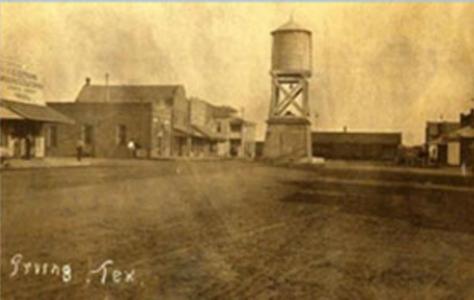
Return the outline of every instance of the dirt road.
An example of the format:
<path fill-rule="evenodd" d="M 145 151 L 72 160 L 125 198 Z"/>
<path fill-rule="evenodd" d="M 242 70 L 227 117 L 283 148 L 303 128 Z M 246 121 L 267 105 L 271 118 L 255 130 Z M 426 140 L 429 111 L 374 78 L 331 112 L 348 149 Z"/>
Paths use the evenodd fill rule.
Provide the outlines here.
<path fill-rule="evenodd" d="M 2 299 L 474 299 L 474 190 L 461 188 L 450 190 L 419 184 L 381 182 L 374 179 L 344 179 L 312 171 L 272 167 L 253 163 L 229 162 L 156 162 L 131 164 L 118 167 L 97 167 L 11 171 L 1 173 L 1 222 L 2 238 L 1 249 Z"/>

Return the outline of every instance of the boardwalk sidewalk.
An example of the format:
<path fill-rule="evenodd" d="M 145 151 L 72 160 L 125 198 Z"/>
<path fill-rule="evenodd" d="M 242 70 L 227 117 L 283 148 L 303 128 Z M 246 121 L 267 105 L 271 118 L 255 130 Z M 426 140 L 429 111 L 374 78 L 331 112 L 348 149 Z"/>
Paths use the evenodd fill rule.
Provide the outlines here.
<path fill-rule="evenodd" d="M 80 161 L 72 157 L 48 157 L 44 158 L 35 158 L 27 160 L 23 159 L 11 159 L 7 160 L 1 165 L 0 170 L 18 170 L 25 169 L 48 168 L 60 168 L 77 167 L 100 166 L 114 166 L 145 165 L 160 161 L 213 161 L 226 160 L 226 158 L 212 157 L 201 158 L 195 157 L 191 158 L 187 157 L 171 157 L 155 159 L 120 159 L 98 158 L 84 158 Z"/>

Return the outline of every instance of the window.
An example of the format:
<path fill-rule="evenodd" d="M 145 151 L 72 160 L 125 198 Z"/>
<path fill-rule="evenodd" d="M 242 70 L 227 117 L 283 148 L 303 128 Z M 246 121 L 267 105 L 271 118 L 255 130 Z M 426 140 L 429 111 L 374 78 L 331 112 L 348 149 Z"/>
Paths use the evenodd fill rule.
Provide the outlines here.
<path fill-rule="evenodd" d="M 89 145 L 93 144 L 93 126 L 86 124 L 82 126 L 81 134 L 81 138 L 84 143 L 84 144 Z"/>
<path fill-rule="evenodd" d="M 231 124 L 231 128 L 230 128 L 232 132 L 240 132 L 242 127 L 241 124 Z"/>
<path fill-rule="evenodd" d="M 222 129 L 221 127 L 221 123 L 219 121 L 217 124 L 217 128 L 216 129 L 218 133 L 220 133 Z"/>
<path fill-rule="evenodd" d="M 117 126 L 117 136 L 116 141 L 117 139 L 117 145 L 123 146 L 126 145 L 126 133 L 127 135 L 126 129 L 127 129 L 125 125 L 124 125 L 121 124 Z"/>
<path fill-rule="evenodd" d="M 47 146 L 50 147 L 57 147 L 58 135 L 57 126 L 55 125 L 51 125 L 48 127 L 47 136 Z"/>

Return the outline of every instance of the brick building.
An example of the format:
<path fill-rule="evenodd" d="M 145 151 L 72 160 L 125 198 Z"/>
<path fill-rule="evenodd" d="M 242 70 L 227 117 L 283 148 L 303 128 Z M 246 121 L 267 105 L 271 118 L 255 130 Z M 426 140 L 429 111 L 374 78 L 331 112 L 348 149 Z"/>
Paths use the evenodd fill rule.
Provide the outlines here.
<path fill-rule="evenodd" d="M 46 138 L 46 151 L 49 156 L 73 156 L 76 152 L 77 141 L 82 139 L 84 146 L 84 151 L 87 156 L 96 157 L 129 157 L 130 153 L 127 147 L 128 141 L 132 139 L 138 143 L 145 151 L 151 149 L 151 124 L 152 120 L 151 115 L 151 103 L 50 103 L 51 106 L 57 110 L 75 120 L 75 125 L 71 126 L 59 125 L 52 125 L 48 126 Z"/>
<path fill-rule="evenodd" d="M 185 93 L 184 87 L 180 85 L 93 85 L 87 79 L 75 101 L 70 103 L 49 103 L 53 107 L 76 121 L 74 125 L 63 125 L 49 126 L 47 149 L 49 154 L 57 156 L 69 156 L 74 154 L 75 149 L 74 145 L 80 140 L 85 144 L 86 153 L 96 157 L 125 157 L 129 155 L 126 145 L 131 139 L 140 145 L 140 155 L 144 157 L 156 157 L 185 156 L 189 154 L 191 143 L 191 130 L 189 114 L 189 106 Z"/>

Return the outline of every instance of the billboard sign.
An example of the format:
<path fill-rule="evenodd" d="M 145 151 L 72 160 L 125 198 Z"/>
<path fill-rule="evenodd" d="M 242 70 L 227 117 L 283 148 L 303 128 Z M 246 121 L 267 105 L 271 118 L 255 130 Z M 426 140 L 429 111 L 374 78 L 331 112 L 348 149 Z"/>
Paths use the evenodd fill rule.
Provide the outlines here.
<path fill-rule="evenodd" d="M 45 105 L 43 94 L 43 84 L 40 76 L 29 68 L 19 63 L 2 59 L 0 59 L 0 98 L 3 100 L 7 100 L 32 104 L 41 105 Z"/>

